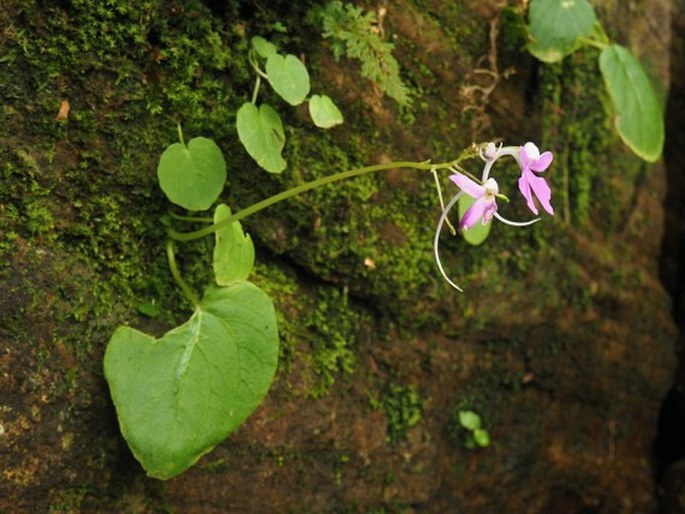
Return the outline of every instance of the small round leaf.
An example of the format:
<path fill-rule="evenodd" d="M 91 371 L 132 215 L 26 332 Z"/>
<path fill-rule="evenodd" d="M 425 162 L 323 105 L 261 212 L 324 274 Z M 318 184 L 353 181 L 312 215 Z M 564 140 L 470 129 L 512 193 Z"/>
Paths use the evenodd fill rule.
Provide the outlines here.
<path fill-rule="evenodd" d="M 306 68 L 302 61 L 295 56 L 289 54 L 284 57 L 279 54 L 273 54 L 268 57 L 266 65 L 266 71 L 269 81 L 275 92 L 291 105 L 298 105 L 303 102 L 309 93 L 310 89 L 310 79 Z"/>
<path fill-rule="evenodd" d="M 342 114 L 332 100 L 326 95 L 313 95 L 309 100 L 309 111 L 312 119 L 315 125 L 321 128 L 329 128 L 343 123 L 343 118 Z"/>
<path fill-rule="evenodd" d="M 600 69 L 607 89 L 616 109 L 615 127 L 621 138 L 636 155 L 649 162 L 655 162 L 660 157 L 664 144 L 665 132 L 662 108 L 651 82 L 640 63 L 627 48 L 617 45 L 611 45 L 604 48 L 600 55 Z"/>
<path fill-rule="evenodd" d="M 475 443 L 480 447 L 488 447 L 490 444 L 490 438 L 489 434 L 485 429 L 478 428 L 473 431 L 473 438 Z"/>
<path fill-rule="evenodd" d="M 476 413 L 472 411 L 459 411 L 458 414 L 460 425 L 468 430 L 472 431 L 481 428 L 481 421 L 480 416 Z"/>
<path fill-rule="evenodd" d="M 187 146 L 180 143 L 175 143 L 169 146 L 162 154 L 157 171 L 160 187 L 171 202 L 192 211 L 208 209 L 217 199 L 223 189 L 226 179 L 226 166 L 222 152 L 216 144 L 210 139 L 200 137 L 190 140 Z"/>
<path fill-rule="evenodd" d="M 251 40 L 251 44 L 255 50 L 261 57 L 266 59 L 273 54 L 277 53 L 277 47 L 260 36 L 254 36 Z"/>
<path fill-rule="evenodd" d="M 556 62 L 574 51 L 579 45 L 579 39 L 590 34 L 596 21 L 596 16 L 592 5 L 586 0 L 531 0 L 529 7 L 529 31 L 531 39 L 528 49 L 538 59 L 545 62 Z"/>
<path fill-rule="evenodd" d="M 285 169 L 287 165 L 286 161 L 282 158 L 281 153 L 285 140 L 285 135 L 280 117 L 276 111 L 267 104 L 263 104 L 259 107 L 248 102 L 239 109 L 237 115 L 237 128 L 239 139 L 251 157 L 264 169 L 272 173 L 279 173 Z"/>

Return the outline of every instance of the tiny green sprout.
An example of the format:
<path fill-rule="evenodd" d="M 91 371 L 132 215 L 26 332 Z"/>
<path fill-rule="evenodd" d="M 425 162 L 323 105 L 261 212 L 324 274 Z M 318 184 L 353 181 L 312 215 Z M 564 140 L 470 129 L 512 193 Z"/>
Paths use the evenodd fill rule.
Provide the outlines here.
<path fill-rule="evenodd" d="M 473 411 L 467 410 L 460 410 L 458 413 L 459 422 L 462 427 L 469 431 L 465 439 L 464 444 L 467 449 L 473 449 L 477 447 L 488 447 L 490 444 L 490 438 L 489 434 L 481 425 L 481 419 L 479 415 Z"/>
<path fill-rule="evenodd" d="M 473 431 L 473 438 L 476 444 L 480 447 L 488 447 L 490 444 L 490 438 L 489 433 L 485 430 L 480 428 Z"/>
<path fill-rule="evenodd" d="M 468 430 L 473 431 L 481 427 L 481 421 L 480 416 L 476 413 L 472 411 L 459 411 L 458 415 L 461 426 Z"/>

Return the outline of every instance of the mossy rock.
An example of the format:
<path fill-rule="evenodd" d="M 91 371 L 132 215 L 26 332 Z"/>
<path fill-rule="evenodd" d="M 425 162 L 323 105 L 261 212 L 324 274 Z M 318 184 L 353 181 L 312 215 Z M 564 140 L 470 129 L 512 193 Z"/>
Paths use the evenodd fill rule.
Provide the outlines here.
<path fill-rule="evenodd" d="M 643 511 L 654 501 L 648 457 L 661 399 L 670 384 L 674 331 L 666 295 L 657 276 L 664 183 L 663 167 L 648 168 L 626 152 L 612 133 L 592 50 L 575 54 L 556 67 L 540 66 L 518 48 L 516 32 L 503 26 L 500 71 L 514 65 L 518 72 L 500 83 L 482 112 L 490 123 L 487 133 L 459 88 L 473 84 L 490 50 L 489 23 L 499 14 L 498 3 L 403 1 L 388 6 L 379 30 L 395 43 L 403 78 L 415 94 L 411 107 L 401 108 L 357 75 L 354 61 L 335 61 L 315 27 L 301 23 L 310 4 L 277 3 L 261 8 L 238 2 L 38 3 L 16 0 L 5 7 L 0 76 L 0 159 L 4 187 L 0 189 L 0 277 L 5 293 L 0 301 L 0 417 L 0 497 L 18 511 L 190 511 L 215 508 L 240 511 L 400 511 L 404 506 L 429 511 L 547 512 L 555 505 L 569 505 L 577 511 L 597 505 L 615 512 L 626 502 Z M 187 316 L 189 307 L 168 273 L 164 252 L 168 205 L 155 180 L 157 158 L 175 140 L 179 121 L 187 137 L 208 136 L 220 145 L 229 164 L 226 200 L 235 211 L 295 184 L 364 164 L 402 160 L 451 160 L 477 136 L 517 144 L 533 139 L 556 154 L 549 174 L 558 214 L 530 229 L 513 230 L 497 224 L 486 244 L 476 249 L 446 234 L 441 247 L 445 265 L 467 289 L 461 296 L 441 281 L 432 258 L 432 237 L 440 210 L 430 173 L 396 169 L 307 193 L 242 221 L 255 240 L 258 263 L 253 280 L 272 296 L 279 312 L 282 338 L 279 372 L 268 398 L 242 428 L 182 476 L 163 484 L 145 477 L 121 438 L 101 370 L 104 348 L 115 327 L 126 323 L 158 336 Z M 266 175 L 244 152 L 235 133 L 235 112 L 252 94 L 253 78 L 246 58 L 250 36 L 261 33 L 306 60 L 314 88 L 333 97 L 347 121 L 323 135 L 301 110 L 289 108 L 265 91 L 262 96 L 285 113 L 287 170 L 280 176 Z M 449 429 L 452 412 L 464 407 L 480 412 L 493 441 L 490 448 L 469 452 L 455 444 Z M 192 288 L 209 282 L 209 239 L 180 250 L 179 263 Z M 646 33 L 627 6 L 604 2 L 599 15 L 618 33 Z M 658 63 L 668 43 L 646 34 L 646 56 Z M 496 171 L 514 196 L 518 172 L 513 166 Z M 510 205 L 515 214 L 524 215 L 524 205 Z M 508 24 L 519 19 L 508 9 Z"/>

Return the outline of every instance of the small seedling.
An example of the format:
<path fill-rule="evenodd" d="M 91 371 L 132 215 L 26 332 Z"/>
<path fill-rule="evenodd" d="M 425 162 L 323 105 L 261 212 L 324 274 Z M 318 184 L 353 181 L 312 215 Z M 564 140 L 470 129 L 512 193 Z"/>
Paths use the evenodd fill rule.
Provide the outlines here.
<path fill-rule="evenodd" d="M 475 412 L 468 410 L 460 410 L 458 413 L 459 422 L 462 427 L 468 431 L 464 444 L 467 449 L 473 449 L 477 447 L 484 448 L 490 446 L 490 437 L 488 432 L 482 428 L 480 416 Z"/>

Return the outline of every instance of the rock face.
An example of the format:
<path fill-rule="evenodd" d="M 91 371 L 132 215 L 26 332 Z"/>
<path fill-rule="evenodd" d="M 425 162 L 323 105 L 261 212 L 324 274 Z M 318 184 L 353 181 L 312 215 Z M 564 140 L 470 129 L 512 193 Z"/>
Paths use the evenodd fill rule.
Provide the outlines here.
<path fill-rule="evenodd" d="M 80 1 L 50 6 L 16 0 L 1 13 L 3 66 L 0 70 L 2 187 L 0 191 L 0 492 L 6 512 L 476 512 L 480 513 L 651 512 L 657 508 L 651 458 L 661 403 L 674 382 L 676 335 L 670 299 L 659 277 L 666 185 L 665 165 L 647 166 L 631 155 L 614 135 L 593 50 L 578 52 L 557 66 L 540 65 L 521 49 L 518 10 L 495 2 L 386 2 L 379 31 L 396 45 L 394 52 L 415 95 L 413 105 L 401 108 L 364 78 L 355 60 L 336 61 L 319 28 L 301 22 L 311 5 L 279 2 L 264 8 L 241 2 L 112 2 L 103 7 Z M 298 183 L 363 163 L 453 158 L 473 141 L 501 138 L 509 145 L 533 140 L 556 155 L 549 173 L 557 215 L 527 230 L 496 226 L 483 247 L 469 247 L 460 239 L 443 237 L 444 263 L 467 290 L 461 296 L 441 281 L 432 261 L 432 236 L 439 213 L 432 176 L 400 169 L 316 191 L 244 220 L 258 247 L 255 281 L 272 295 L 280 313 L 282 352 L 277 378 L 266 400 L 240 429 L 183 475 L 163 483 L 146 477 L 122 440 L 100 367 L 107 340 L 118 324 L 130 324 L 159 336 L 189 313 L 165 268 L 164 227 L 156 221 L 168 208 L 153 179 L 157 157 L 174 136 L 179 118 L 186 133 L 214 138 L 227 155 L 231 193 L 225 200 L 238 208 Z M 267 176 L 246 157 L 233 130 L 235 110 L 253 92 L 244 39 L 259 33 L 306 57 L 315 87 L 337 99 L 347 123 L 323 135 L 309 126 L 302 112 L 286 109 L 288 170 L 280 177 Z M 598 14 L 615 40 L 636 50 L 666 92 L 669 82 L 670 17 L 668 1 L 596 2 Z M 456 423 L 459 410 L 478 411 L 493 443 L 487 449 L 466 449 L 467 433 Z M 187 247 L 181 261 L 193 286 L 209 278 L 201 259 L 209 245 Z M 516 190 L 516 170 L 498 170 L 512 198 Z M 479 68 L 498 78 L 485 98 L 473 86 L 488 87 Z M 681 482 L 675 466 L 668 479 L 670 499 Z M 276 21 L 291 29 L 285 36 L 273 28 Z"/>

